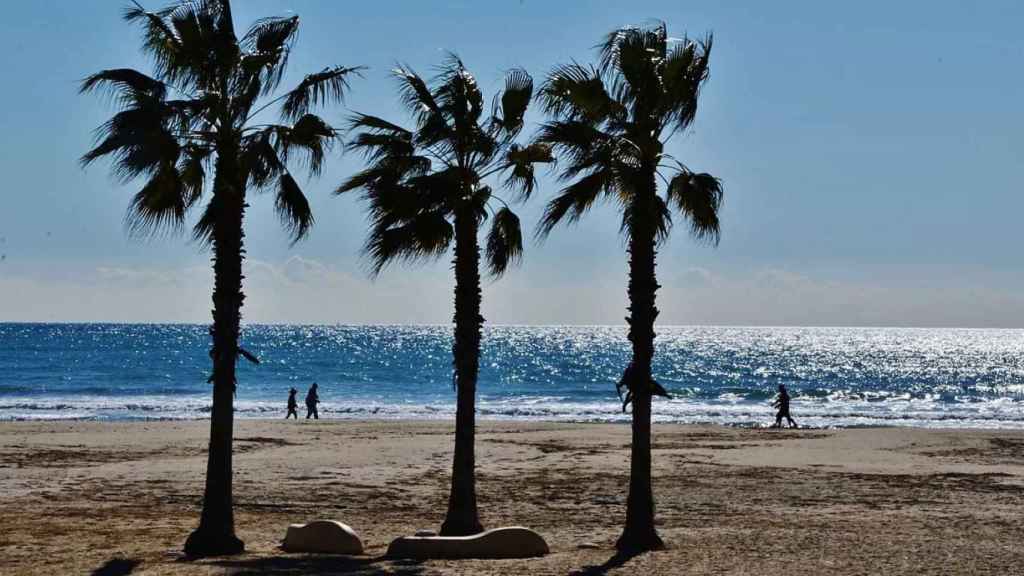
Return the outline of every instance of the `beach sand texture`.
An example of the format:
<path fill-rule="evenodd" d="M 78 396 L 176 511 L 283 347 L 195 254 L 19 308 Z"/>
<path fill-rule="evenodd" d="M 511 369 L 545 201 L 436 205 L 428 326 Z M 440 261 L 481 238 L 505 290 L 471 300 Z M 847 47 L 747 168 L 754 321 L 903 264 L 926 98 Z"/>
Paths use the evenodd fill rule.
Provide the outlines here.
<path fill-rule="evenodd" d="M 198 519 L 206 459 L 207 422 L 65 422 L 0 424 L 0 574 L 89 574 L 104 567 L 112 574 L 219 574 L 747 574 L 1022 574 L 1024 565 L 1024 432 L 930 430 L 905 428 L 789 431 L 656 424 L 654 436 L 654 475 L 661 534 L 672 549 L 624 560 L 613 555 L 623 516 L 628 473 L 628 425 L 484 422 L 478 427 L 477 448 L 479 502 L 484 526 L 525 525 L 543 534 L 553 550 L 549 556 L 529 560 L 393 562 L 381 558 L 391 538 L 440 526 L 447 501 L 453 423 L 445 422 L 349 421 L 237 421 L 234 499 L 237 531 L 248 547 L 246 555 L 186 563 L 177 552 Z M 366 555 L 352 558 L 284 553 L 277 548 L 289 523 L 333 518 L 354 526 L 367 546 Z"/>

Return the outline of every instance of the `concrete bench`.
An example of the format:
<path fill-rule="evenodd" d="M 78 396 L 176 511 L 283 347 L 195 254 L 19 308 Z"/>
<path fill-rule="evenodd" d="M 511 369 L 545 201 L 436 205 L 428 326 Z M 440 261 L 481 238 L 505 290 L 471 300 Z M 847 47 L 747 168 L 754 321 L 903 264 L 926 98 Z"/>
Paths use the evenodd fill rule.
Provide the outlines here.
<path fill-rule="evenodd" d="M 549 553 L 549 547 L 543 538 L 532 530 L 522 527 L 506 527 L 489 530 L 472 536 L 415 536 L 401 537 L 391 542 L 386 555 L 392 558 L 421 559 L 458 559 L 462 558 L 493 559 L 525 558 L 542 556 Z"/>
<path fill-rule="evenodd" d="M 285 551 L 292 552 L 312 552 L 342 554 L 363 554 L 363 545 L 359 537 L 352 528 L 343 523 L 331 520 L 317 520 L 304 524 L 293 524 L 289 526 L 282 546 Z"/>

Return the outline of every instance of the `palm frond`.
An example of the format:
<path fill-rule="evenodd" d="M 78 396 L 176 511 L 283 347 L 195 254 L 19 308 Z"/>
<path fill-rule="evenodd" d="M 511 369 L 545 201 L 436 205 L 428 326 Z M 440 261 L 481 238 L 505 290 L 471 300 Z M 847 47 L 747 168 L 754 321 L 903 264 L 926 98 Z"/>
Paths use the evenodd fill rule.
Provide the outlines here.
<path fill-rule="evenodd" d="M 175 233 L 181 230 L 189 204 L 188 195 L 176 167 L 169 163 L 164 163 L 155 170 L 139 192 L 134 195 L 125 217 L 125 226 L 131 236 L 142 237 L 155 235 L 165 232 Z"/>
<path fill-rule="evenodd" d="M 432 171 L 424 174 L 415 176 L 408 174 L 403 182 L 412 192 L 414 196 L 412 200 L 424 210 L 433 210 L 441 208 L 448 211 L 454 212 L 459 205 L 466 200 L 468 191 L 464 189 L 465 179 L 475 176 L 455 167 L 450 167 L 440 170 Z"/>
<path fill-rule="evenodd" d="M 498 119 L 501 129 L 510 135 L 515 135 L 521 130 L 525 114 L 533 96 L 533 79 L 524 69 L 514 68 L 506 74 L 504 91 L 495 95 L 492 107 L 492 116 Z"/>
<path fill-rule="evenodd" d="M 235 33 L 230 0 L 205 0 L 206 4 L 205 8 L 212 16 L 212 28 L 214 32 L 212 57 L 216 60 L 218 69 L 237 68 L 243 50 Z"/>
<path fill-rule="evenodd" d="M 493 191 L 491 187 L 486 185 L 479 185 L 464 199 L 462 207 L 468 209 L 468 213 L 475 219 L 478 225 L 482 224 L 488 217 L 488 206 L 493 196 Z M 459 206 L 455 204 L 453 213 L 458 211 Z M 454 204 L 454 202 L 450 202 L 449 205 Z"/>
<path fill-rule="evenodd" d="M 231 98 L 231 126 L 243 126 L 252 118 L 253 108 L 264 91 L 264 73 L 268 70 L 263 64 L 253 61 L 252 55 L 242 55 L 238 66 L 239 72 L 234 75 L 230 88 Z"/>
<path fill-rule="evenodd" d="M 449 119 L 458 137 L 468 142 L 474 129 L 478 129 L 478 122 L 483 112 L 483 97 L 475 78 L 465 67 L 460 59 L 451 53 L 442 68 L 438 78 L 439 84 L 433 92 L 433 98 L 446 118 Z"/>
<path fill-rule="evenodd" d="M 282 172 L 278 179 L 278 189 L 275 200 L 275 209 L 282 223 L 291 237 L 293 244 L 306 237 L 314 222 L 313 214 L 308 200 L 295 180 L 288 172 Z"/>
<path fill-rule="evenodd" d="M 156 66 L 157 76 L 164 78 L 172 82 L 177 82 L 188 76 L 187 69 L 189 64 L 184 57 L 182 43 L 166 19 L 175 6 L 158 12 L 147 11 L 136 3 L 134 7 L 127 7 L 122 16 L 127 22 L 140 24 L 143 30 L 143 50 L 152 57 Z"/>
<path fill-rule="evenodd" d="M 657 81 L 656 67 L 666 58 L 668 37 L 665 22 L 659 22 L 652 26 L 642 27 L 624 27 L 610 33 L 599 47 L 600 61 L 600 69 L 603 74 L 614 70 L 623 75 L 632 88 L 634 93 L 639 93 Z"/>
<path fill-rule="evenodd" d="M 439 112 L 430 114 L 424 113 L 417 126 L 414 136 L 414 143 L 419 147 L 425 149 L 433 149 L 441 155 L 451 157 L 462 143 L 456 138 L 454 129 L 450 126 L 444 115 Z"/>
<path fill-rule="evenodd" d="M 114 98 L 120 106 L 125 107 L 142 105 L 149 102 L 165 100 L 168 87 L 162 82 L 133 69 L 108 69 L 86 77 L 82 82 L 79 89 L 80 94 L 101 90 L 109 97 Z"/>
<path fill-rule="evenodd" d="M 380 225 L 374 226 L 364 248 L 364 253 L 370 260 L 373 274 L 377 275 L 389 264 L 396 261 L 413 262 L 437 258 L 444 254 L 454 237 L 454 229 L 441 212 L 422 212 L 402 223 L 394 226 Z"/>
<path fill-rule="evenodd" d="M 375 116 L 356 113 L 348 118 L 346 129 L 349 133 L 362 129 L 346 145 L 346 149 L 361 151 L 367 158 L 376 160 L 384 156 L 392 156 L 410 154 L 414 151 L 413 141 L 413 133 L 397 125 Z"/>
<path fill-rule="evenodd" d="M 550 73 L 540 92 L 545 111 L 549 114 L 562 119 L 580 121 L 591 124 L 598 124 L 607 120 L 624 121 L 625 111 L 620 103 L 613 99 L 608 92 L 598 70 L 594 68 L 588 68 L 574 62 L 570 64 L 560 66 Z"/>
<path fill-rule="evenodd" d="M 415 200 L 418 194 L 427 190 L 417 179 L 428 174 L 431 166 L 429 159 L 421 156 L 412 155 L 405 157 L 394 157 L 386 158 L 351 176 L 335 189 L 334 194 L 338 195 L 357 190 L 363 190 L 365 199 L 369 200 L 372 206 L 385 210 L 394 209 L 394 203 L 389 199 L 400 198 L 403 203 L 408 204 Z M 436 200 L 432 200 L 430 205 L 437 205 Z M 414 188 L 418 183 L 422 187 L 418 189 Z"/>
<path fill-rule="evenodd" d="M 367 160 L 375 162 L 388 160 L 393 161 L 413 155 L 415 147 L 411 141 L 411 137 L 399 135 L 366 133 L 358 134 L 346 144 L 346 150 L 360 152 Z"/>
<path fill-rule="evenodd" d="M 506 158 L 503 170 L 509 171 L 504 183 L 505 187 L 518 191 L 523 200 L 528 199 L 537 186 L 537 180 L 535 174 L 535 165 L 554 162 L 551 145 L 540 142 L 521 147 L 516 144 L 510 145 L 506 154 Z"/>
<path fill-rule="evenodd" d="M 403 104 L 412 115 L 420 122 L 424 115 L 439 115 L 440 109 L 425 81 L 417 73 L 407 66 L 399 65 L 392 72 L 398 82 L 400 98 Z"/>
<path fill-rule="evenodd" d="M 295 120 L 308 113 L 311 108 L 329 102 L 340 102 L 349 88 L 348 80 L 351 75 L 360 75 L 362 67 L 346 67 L 338 66 L 325 69 L 318 73 L 307 75 L 296 88 L 286 94 L 282 108 L 282 114 L 286 119 Z"/>
<path fill-rule="evenodd" d="M 179 0 L 168 15 L 167 20 L 171 28 L 186 47 L 190 46 L 194 50 L 201 47 L 213 50 L 213 41 L 217 31 L 217 17 L 209 0 Z M 208 53 L 207 57 L 213 55 Z"/>
<path fill-rule="evenodd" d="M 81 162 L 84 167 L 105 156 L 113 156 L 113 172 L 123 183 L 143 175 L 150 175 L 167 164 L 176 164 L 180 154 L 180 147 L 177 140 L 165 124 L 165 119 L 159 107 L 152 106 L 143 108 L 134 108 L 120 112 L 97 130 L 97 144 L 82 156 Z"/>
<path fill-rule="evenodd" d="M 287 162 L 293 151 L 302 152 L 305 165 L 313 175 L 319 175 L 327 152 L 331 150 L 337 137 L 336 131 L 320 117 L 312 114 L 306 114 L 300 118 L 290 127 L 284 127 L 277 131 L 278 147 L 281 153 L 282 161 Z"/>
<path fill-rule="evenodd" d="M 208 0 L 179 0 L 176 4 L 166 10 L 162 20 L 173 33 L 177 41 L 174 45 L 165 44 L 162 49 L 152 51 L 158 70 L 158 75 L 172 83 L 200 90 L 216 89 L 217 66 L 227 59 L 222 53 L 225 44 L 231 41 L 222 39 L 218 28 L 219 20 L 217 7 Z"/>
<path fill-rule="evenodd" d="M 453 212 L 453 204 L 461 201 L 457 194 L 453 194 L 452 171 L 442 171 L 409 177 L 403 170 L 386 165 L 382 166 L 378 163 L 377 167 L 369 169 L 353 177 L 346 186 L 350 189 L 355 189 L 354 182 L 361 179 L 364 200 L 368 201 L 368 210 L 372 219 L 371 231 L 380 231 L 407 224 L 425 213 L 431 213 L 445 217 Z M 347 191 L 339 189 L 339 194 Z M 371 237 L 377 232 L 371 232 Z"/>
<path fill-rule="evenodd" d="M 284 162 L 280 158 L 274 141 L 275 135 L 273 129 L 268 129 L 247 136 L 243 141 L 239 157 L 240 171 L 245 175 L 246 183 L 259 189 L 265 189 L 275 182 L 277 177 L 286 170 Z"/>
<path fill-rule="evenodd" d="M 217 20 L 216 25 L 219 32 L 226 38 L 232 41 L 232 43 L 237 43 L 237 39 L 235 33 L 230 0 L 213 0 L 212 9 L 217 15 Z"/>
<path fill-rule="evenodd" d="M 453 129 L 426 82 L 417 73 L 407 66 L 400 66 L 392 71 L 398 85 L 400 101 L 417 124 L 413 138 L 417 146 L 425 148 L 438 147 L 446 154 L 454 150 Z"/>
<path fill-rule="evenodd" d="M 375 181 L 382 179 L 395 183 L 406 177 L 420 176 L 427 173 L 431 166 L 430 160 L 416 154 L 416 147 L 413 141 L 413 133 L 397 125 L 378 117 L 362 114 L 355 114 L 349 118 L 347 128 L 351 131 L 363 129 L 345 144 L 346 150 L 360 152 L 373 166 L 351 178 L 336 190 L 337 194 L 361 188 Z"/>
<path fill-rule="evenodd" d="M 549 202 L 541 219 L 536 235 L 540 238 L 548 236 L 555 227 L 562 222 L 575 223 L 583 216 L 600 196 L 613 190 L 616 183 L 615 174 L 609 169 L 604 169 L 584 176 L 563 189 L 560 194 Z"/>
<path fill-rule="evenodd" d="M 353 175 L 342 182 L 334 191 L 335 196 L 358 190 L 363 190 L 370 194 L 377 190 L 390 186 L 398 186 L 405 172 L 388 165 L 376 164 Z"/>
<path fill-rule="evenodd" d="M 136 2 L 122 14 L 126 21 L 139 24 L 143 31 L 143 50 L 153 58 L 157 77 L 180 88 L 204 90 L 214 88 L 217 67 L 229 66 L 237 60 L 239 53 L 231 19 L 230 7 L 227 0 L 179 0 L 167 8 L 153 12 L 146 10 Z"/>
<path fill-rule="evenodd" d="M 411 132 L 404 128 L 379 117 L 359 113 L 355 113 L 348 118 L 346 129 L 350 131 L 354 131 L 360 129 L 366 130 L 372 133 L 382 133 L 396 135 L 411 135 Z"/>
<path fill-rule="evenodd" d="M 689 221 L 691 233 L 695 238 L 717 244 L 720 238 L 720 226 L 719 215 L 724 193 L 721 181 L 707 173 L 693 173 L 683 167 L 670 181 L 667 192 L 667 201 L 677 209 Z"/>
<path fill-rule="evenodd" d="M 496 277 L 502 276 L 509 266 L 521 262 L 523 247 L 522 235 L 519 218 L 506 206 L 498 210 L 494 215 L 486 246 L 486 259 L 490 274 Z"/>
<path fill-rule="evenodd" d="M 299 18 L 296 14 L 289 17 L 269 17 L 260 19 L 253 23 L 240 42 L 243 47 L 250 51 L 260 53 L 275 53 L 289 49 L 293 46 L 299 27 Z"/>
<path fill-rule="evenodd" d="M 554 152 L 565 160 L 560 178 L 564 180 L 569 180 L 599 167 L 616 164 L 625 165 L 638 163 L 636 148 L 627 141 L 605 132 L 589 123 L 580 121 L 556 121 L 543 124 L 537 135 L 537 142 L 551 146 Z"/>
<path fill-rule="evenodd" d="M 273 17 L 257 20 L 249 29 L 240 41 L 241 46 L 248 52 L 243 58 L 243 64 L 258 75 L 261 94 L 268 94 L 278 86 L 287 67 L 287 61 L 296 38 L 299 27 L 299 17 L 295 15 L 290 17 Z"/>
<path fill-rule="evenodd" d="M 191 207 L 202 197 L 206 183 L 206 165 L 213 150 L 208 147 L 191 144 L 184 147 L 178 167 L 186 209 Z"/>
<path fill-rule="evenodd" d="M 693 120 L 696 114 L 700 92 L 709 75 L 709 61 L 714 37 L 709 33 L 702 41 L 695 41 L 685 38 L 674 47 L 667 57 L 662 75 L 664 88 L 663 111 L 664 123 L 672 126 L 674 130 L 684 130 Z"/>

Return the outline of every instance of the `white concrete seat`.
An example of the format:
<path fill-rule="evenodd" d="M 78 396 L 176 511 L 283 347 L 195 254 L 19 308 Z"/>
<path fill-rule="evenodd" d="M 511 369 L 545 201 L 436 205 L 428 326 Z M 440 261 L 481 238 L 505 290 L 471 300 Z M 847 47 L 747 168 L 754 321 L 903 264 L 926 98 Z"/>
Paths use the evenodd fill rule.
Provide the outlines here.
<path fill-rule="evenodd" d="M 311 552 L 345 554 L 363 554 L 363 545 L 359 537 L 352 528 L 343 523 L 331 520 L 317 520 L 304 524 L 295 524 L 289 525 L 282 547 L 289 552 Z"/>
<path fill-rule="evenodd" d="M 490 530 L 471 536 L 412 536 L 396 538 L 388 547 L 387 556 L 394 558 L 425 559 L 450 559 L 467 558 L 490 559 L 526 558 L 546 555 L 550 552 L 546 541 L 537 533 L 524 527 L 504 527 Z"/>

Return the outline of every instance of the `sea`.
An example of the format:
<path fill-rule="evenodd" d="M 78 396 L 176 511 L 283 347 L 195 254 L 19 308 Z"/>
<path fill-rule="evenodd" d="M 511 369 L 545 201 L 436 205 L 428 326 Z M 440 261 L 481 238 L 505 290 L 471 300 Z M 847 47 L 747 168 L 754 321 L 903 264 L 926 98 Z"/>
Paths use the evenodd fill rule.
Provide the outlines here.
<path fill-rule="evenodd" d="M 1024 330 L 954 329 L 658 326 L 654 375 L 672 397 L 654 400 L 653 417 L 657 422 L 712 423 L 749 427 L 768 426 L 775 420 L 771 402 L 780 383 L 792 391 L 792 414 L 801 425 L 820 427 L 907 426 L 959 428 L 1024 428 Z M 189 420 L 209 417 L 211 398 L 208 326 L 201 325 L 107 324 L 24 324 L 0 323 L 0 420 Z M 298 388 L 300 402 L 312 382 L 319 385 L 322 419 L 452 419 L 454 412 L 450 325 L 246 325 L 242 334 L 243 346 L 260 358 L 260 365 L 239 361 L 236 407 L 237 418 L 284 418 L 289 387 Z M 584 422 L 629 422 L 614 388 L 630 356 L 624 326 L 489 326 L 484 329 L 478 393 L 479 419 Z"/>

